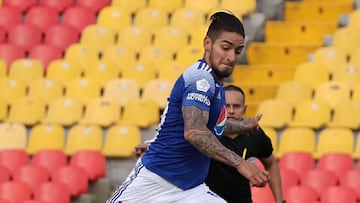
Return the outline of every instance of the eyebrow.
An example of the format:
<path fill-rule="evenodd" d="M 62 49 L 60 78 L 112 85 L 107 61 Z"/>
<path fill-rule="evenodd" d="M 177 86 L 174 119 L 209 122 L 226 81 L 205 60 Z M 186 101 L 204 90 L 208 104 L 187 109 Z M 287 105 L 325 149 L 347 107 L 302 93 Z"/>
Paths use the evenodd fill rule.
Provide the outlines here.
<path fill-rule="evenodd" d="M 235 45 L 233 43 L 227 40 L 225 40 L 221 41 L 231 45 Z M 238 47 L 236 48 L 244 48 L 245 46 L 246 45 L 242 45 Z"/>

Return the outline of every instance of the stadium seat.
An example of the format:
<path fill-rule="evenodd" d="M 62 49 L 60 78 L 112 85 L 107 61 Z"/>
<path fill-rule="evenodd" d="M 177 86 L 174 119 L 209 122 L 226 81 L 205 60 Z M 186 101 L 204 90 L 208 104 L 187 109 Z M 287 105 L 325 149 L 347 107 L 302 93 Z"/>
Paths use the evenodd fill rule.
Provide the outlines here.
<path fill-rule="evenodd" d="M 115 46 L 109 46 L 102 50 L 101 55 L 101 61 L 112 64 L 121 71 L 123 69 L 129 66 L 129 64 L 134 64 L 137 59 L 137 53 L 134 49 L 128 48 L 125 46 L 113 45 Z"/>
<path fill-rule="evenodd" d="M 111 0 L 77 0 L 75 4 L 77 6 L 81 6 L 86 7 L 91 9 L 96 13 L 97 13 L 103 8 L 111 4 Z"/>
<path fill-rule="evenodd" d="M 147 64 L 139 62 L 122 70 L 122 78 L 127 79 L 135 79 L 138 83 L 140 88 L 143 89 L 148 81 L 149 81 L 156 78 L 157 74 L 157 72 L 156 68 L 153 64 L 149 63 Z"/>
<path fill-rule="evenodd" d="M 314 153 L 315 158 L 319 158 L 323 155 L 330 152 L 343 153 L 350 155 L 354 152 L 354 148 L 355 142 L 353 133 L 350 129 L 346 128 L 325 128 L 319 133 L 318 137 L 317 146 L 315 154 Z"/>
<path fill-rule="evenodd" d="M 130 2 L 131 1 L 125 0 L 112 0 L 112 1 L 111 5 L 113 6 L 126 8 L 127 9 L 132 13 L 134 13 L 140 9 L 146 7 L 147 5 L 147 0 L 134 0 Z"/>
<path fill-rule="evenodd" d="M 353 158 L 350 154 L 345 153 L 333 152 L 328 152 L 326 153 L 325 153 L 318 159 L 317 168 L 322 169 L 326 169 L 333 172 L 335 174 L 340 178 L 349 171 L 353 169 L 355 169 L 355 162 Z"/>
<path fill-rule="evenodd" d="M 59 82 L 54 80 L 43 78 L 44 79 L 39 79 L 34 81 L 28 85 L 28 96 L 34 97 L 38 98 L 47 104 L 52 100 L 59 97 L 63 96 L 64 89 L 63 84 Z"/>
<path fill-rule="evenodd" d="M 77 66 L 82 70 L 86 70 L 89 65 L 95 63 L 99 60 L 99 56 L 100 50 L 96 49 L 95 47 L 91 47 L 87 45 L 81 44 L 71 44 L 66 50 L 64 59 Z"/>
<path fill-rule="evenodd" d="M 358 45 L 357 47 L 356 44 L 360 43 L 360 39 L 357 33 L 359 32 L 356 30 L 352 30 L 346 27 L 344 27 L 342 28 L 337 29 L 333 36 L 331 45 L 334 47 L 342 49 L 345 53 L 350 54 L 358 49 Z"/>
<path fill-rule="evenodd" d="M 7 117 L 8 113 L 8 107 L 9 107 L 7 102 L 4 100 L 0 100 L 0 122 L 4 121 Z"/>
<path fill-rule="evenodd" d="M 118 37 L 116 45 L 139 52 L 144 48 L 151 45 L 152 41 L 152 35 L 150 31 L 151 29 L 145 27 L 137 26 L 132 25 L 132 26 L 125 27 L 121 29 L 118 33 Z"/>
<path fill-rule="evenodd" d="M 356 101 L 360 101 L 360 84 L 355 84 L 357 85 L 352 86 L 352 100 Z"/>
<path fill-rule="evenodd" d="M 148 7 L 157 8 L 161 10 L 165 11 L 170 14 L 174 12 L 177 9 L 182 7 L 183 5 L 183 1 L 181 0 L 166 1 L 160 0 L 149 0 L 148 3 Z"/>
<path fill-rule="evenodd" d="M 68 82 L 65 86 L 65 96 L 71 98 L 80 100 L 80 102 L 85 103 L 92 99 L 96 97 L 100 97 L 101 95 L 101 85 L 96 81 L 91 80 L 86 78 L 78 78 Z"/>
<path fill-rule="evenodd" d="M 25 84 L 17 80 L 6 78 L 0 80 L 0 96 L 1 100 L 5 101 L 5 102 L 9 103 L 13 102 L 22 97 L 26 96 L 26 94 L 27 88 Z"/>
<path fill-rule="evenodd" d="M 72 155 L 77 152 L 83 150 L 101 150 L 103 145 L 102 131 L 101 127 L 97 125 L 82 124 L 78 124 L 71 127 L 68 133 L 67 139 L 65 144 L 65 148 L 64 150 L 67 155 Z"/>
<path fill-rule="evenodd" d="M 80 40 L 80 43 L 86 45 L 90 47 L 94 47 L 99 50 L 101 51 L 108 46 L 114 45 L 115 44 L 116 36 L 116 32 L 110 28 L 108 28 L 105 26 L 95 24 L 93 25 L 88 25 L 82 32 Z"/>
<path fill-rule="evenodd" d="M 328 123 L 328 127 L 332 127 L 349 128 L 353 130 L 359 129 L 360 127 L 360 101 L 350 100 L 346 100 L 341 102 L 337 105 L 334 108 L 332 119 L 330 123 Z"/>
<path fill-rule="evenodd" d="M 37 0 L 3 0 L 3 6 L 8 6 L 17 8 L 23 12 L 26 12 L 33 7 L 35 7 L 37 4 Z"/>
<path fill-rule="evenodd" d="M 80 38 L 80 34 L 78 30 L 77 29 L 65 24 L 60 24 L 49 27 L 45 32 L 45 34 L 44 43 L 52 45 L 58 47 L 62 52 L 66 52 L 65 51 L 69 46 L 78 42 Z"/>
<path fill-rule="evenodd" d="M 251 189 L 252 199 L 253 203 L 257 203 L 272 202 L 274 201 L 274 199 L 273 195 L 269 186 L 264 186 L 266 187 L 251 187 Z"/>
<path fill-rule="evenodd" d="M 28 51 L 30 50 L 32 46 L 42 43 L 43 39 L 43 34 L 41 30 L 37 27 L 33 25 L 27 24 L 18 24 L 8 30 L 8 43 L 12 43 L 24 48 L 24 49 Z"/>
<path fill-rule="evenodd" d="M 179 51 L 182 48 L 186 47 L 189 43 L 189 36 L 187 32 L 181 28 L 180 27 L 170 26 L 165 26 L 161 27 L 155 31 L 154 32 L 154 39 L 153 44 L 154 46 L 163 47 L 170 50 L 170 51 L 175 52 Z"/>
<path fill-rule="evenodd" d="M 12 174 L 10 173 L 12 173 L 9 169 L 2 165 L 0 165 L 0 184 L 2 184 L 4 182 L 10 181 Z M 0 201 L 1 203 L 1 199 Z"/>
<path fill-rule="evenodd" d="M 0 60 L 0 79 L 6 78 L 7 76 L 7 74 L 8 68 L 6 63 L 5 60 L 1 59 Z"/>
<path fill-rule="evenodd" d="M 135 14 L 133 25 L 134 25 L 138 27 L 143 27 L 148 29 L 149 30 L 153 31 L 157 30 L 162 27 L 168 25 L 169 19 L 167 12 L 163 10 L 156 8 L 144 7 L 146 8 L 140 8 Z"/>
<path fill-rule="evenodd" d="M 200 12 L 208 14 L 212 11 L 218 8 L 219 8 L 219 1 L 215 0 L 209 0 L 211 1 L 205 0 L 185 0 L 184 2 L 184 6 L 185 8 L 189 8 L 197 11 Z"/>
<path fill-rule="evenodd" d="M 160 109 L 164 109 L 166 106 L 168 101 L 167 99 L 169 96 L 172 88 L 172 84 L 173 82 L 169 80 L 159 79 L 155 79 L 151 80 L 146 83 L 142 92 L 142 98 L 147 98 L 154 99 L 156 102 L 159 108 Z"/>
<path fill-rule="evenodd" d="M 130 26 L 131 24 L 131 11 L 129 11 L 127 7 L 109 6 L 105 7 L 99 12 L 97 20 L 97 25 L 108 27 L 116 32 L 118 32 L 124 27 Z"/>
<path fill-rule="evenodd" d="M 58 13 L 61 13 L 69 7 L 73 6 L 74 5 L 74 1 L 72 0 L 39 0 L 39 5 L 41 6 L 45 6 L 50 7 L 56 9 Z"/>
<path fill-rule="evenodd" d="M 160 110 L 155 100 L 147 98 L 140 98 L 136 99 L 132 99 L 127 102 L 123 109 L 122 119 L 120 121 L 121 124 L 134 124 L 142 128 L 147 128 L 154 124 L 158 124 L 160 117 Z M 143 112 L 140 114 L 135 112 Z"/>
<path fill-rule="evenodd" d="M 287 152 L 282 155 L 279 160 L 279 167 L 281 171 L 283 168 L 287 168 L 295 171 L 298 175 L 300 177 L 307 172 L 315 168 L 315 160 L 311 152 Z"/>
<path fill-rule="evenodd" d="M 95 181 L 101 178 L 105 177 L 106 171 L 106 159 L 104 155 L 103 155 L 101 151 L 94 151 L 82 150 L 84 151 L 79 151 L 72 155 L 70 159 L 70 163 L 68 163 L 72 166 L 76 166 L 82 168 L 86 173 L 90 181 Z"/>
<path fill-rule="evenodd" d="M 18 24 L 22 23 L 22 15 L 21 10 L 15 7 L 7 6 L 1 6 L 0 9 L 0 17 L 1 15 L 0 22 L 0 26 L 5 28 L 5 30 L 9 30 L 14 26 Z"/>
<path fill-rule="evenodd" d="M 0 49 L 0 59 L 4 60 L 6 62 L 7 66 L 11 66 L 10 65 L 14 60 L 27 57 L 26 56 L 26 50 L 22 47 L 18 45 L 14 44 L 9 44 L 1 44 Z"/>
<path fill-rule="evenodd" d="M 328 188 L 332 186 L 336 186 L 338 183 L 338 178 L 336 174 L 326 169 L 314 169 L 307 172 L 303 175 L 300 178 L 301 185 L 308 186 L 310 187 L 318 193 L 316 194 L 320 194 Z"/>
<path fill-rule="evenodd" d="M 281 138 L 279 142 L 277 157 L 281 157 L 287 153 L 290 152 L 305 152 L 313 154 L 315 151 L 316 143 L 316 139 L 315 132 L 311 128 L 305 127 L 289 127 L 284 130 L 281 134 Z"/>
<path fill-rule="evenodd" d="M 349 19 L 347 25 L 347 27 L 353 30 L 358 30 L 359 28 L 359 27 L 358 23 L 357 23 L 360 18 L 360 14 L 359 10 L 355 10 L 350 13 L 349 14 Z"/>
<path fill-rule="evenodd" d="M 174 56 L 174 50 L 168 47 L 152 45 L 145 47 L 139 52 L 139 57 L 138 61 L 141 63 L 147 64 L 151 64 L 152 66 L 156 66 L 156 68 L 159 73 L 161 69 L 160 64 L 164 63 L 166 61 L 173 60 Z"/>
<path fill-rule="evenodd" d="M 357 203 L 358 197 L 356 193 L 353 189 L 346 186 L 340 186 L 342 185 L 338 186 L 332 186 L 323 191 L 320 195 L 321 202 L 324 203 L 336 203 L 340 202 L 353 203 Z"/>
<path fill-rule="evenodd" d="M 26 183 L 30 187 L 32 191 L 33 190 L 40 186 L 42 183 L 50 181 L 50 173 L 46 168 L 36 165 L 25 165 L 13 171 L 13 180 Z"/>
<path fill-rule="evenodd" d="M 89 124 L 94 124 L 98 125 L 102 127 L 108 127 L 114 124 L 119 120 L 120 120 L 120 115 L 121 111 L 120 104 L 115 100 L 108 98 L 102 97 L 98 97 L 90 100 L 85 104 L 85 111 L 83 119 L 78 120 L 80 123 Z"/>
<path fill-rule="evenodd" d="M 312 62 L 321 63 L 325 64 L 329 71 L 332 72 L 332 70 L 336 69 L 346 63 L 347 63 L 347 53 L 343 50 L 340 48 L 338 48 L 331 46 L 327 47 L 320 47 L 313 52 Z"/>
<path fill-rule="evenodd" d="M 243 1 L 231 0 L 224 0 L 220 1 L 220 8 L 224 9 L 228 9 L 231 8 L 231 11 L 240 18 L 243 16 L 245 16 L 250 15 L 250 14 L 255 12 L 256 10 L 256 0 L 247 0 Z"/>
<path fill-rule="evenodd" d="M 294 73 L 294 80 L 297 81 L 307 83 L 311 85 L 314 89 L 319 85 L 324 82 L 326 82 L 330 81 L 330 73 L 326 66 L 325 65 L 321 63 L 311 62 L 305 62 L 298 65 Z"/>
<path fill-rule="evenodd" d="M 27 145 L 26 148 L 27 153 L 31 155 L 43 150 L 63 150 L 65 143 L 65 132 L 64 128 L 60 125 L 58 124 L 42 123 L 37 125 L 33 126 L 29 136 L 29 140 Z"/>
<path fill-rule="evenodd" d="M 120 76 L 120 68 L 115 67 L 114 65 L 109 62 L 103 61 L 102 60 L 95 63 L 89 65 L 85 71 L 84 69 L 84 77 L 85 77 L 90 80 L 97 82 L 102 87 L 104 87 L 108 81 L 119 78 Z"/>
<path fill-rule="evenodd" d="M 203 26 L 205 23 L 205 14 L 194 9 L 188 8 L 189 7 L 185 7 L 174 10 L 172 13 L 170 21 L 170 25 L 173 26 L 180 28 L 187 32 L 189 35 L 193 29 L 198 27 L 199 26 Z"/>
<path fill-rule="evenodd" d="M 49 64 L 50 63 L 55 60 L 63 57 L 63 51 L 59 48 L 50 44 L 40 44 L 32 47 L 29 52 L 29 58 L 34 59 L 40 60 L 42 63 L 44 67 L 45 71 L 46 71 Z"/>
<path fill-rule="evenodd" d="M 276 95 L 277 89 L 277 85 L 273 84 L 246 83 L 236 82 L 238 83 L 232 83 L 242 88 L 246 96 L 246 99 L 248 104 L 253 103 L 258 103 L 267 99 L 271 99 L 275 97 Z"/>
<path fill-rule="evenodd" d="M 190 31 L 190 46 L 194 46 L 200 48 L 198 49 L 202 49 L 203 45 L 203 41 L 207 31 L 208 26 L 205 23 L 204 25 L 200 25 L 196 27 Z"/>
<path fill-rule="evenodd" d="M 33 7 L 27 12 L 25 20 L 25 24 L 30 24 L 36 26 L 40 31 L 44 32 L 52 26 L 60 23 L 59 20 L 59 16 L 55 9 L 50 7 L 44 6 L 35 6 L 37 7 Z"/>
<path fill-rule="evenodd" d="M 64 152 L 63 150 L 41 150 L 32 155 L 31 164 L 31 165 L 35 165 L 40 166 L 47 169 L 50 173 L 51 174 L 57 169 L 67 165 L 68 163 L 67 156 Z"/>
<path fill-rule="evenodd" d="M 2 149 L 0 152 L 0 164 L 4 166 L 10 170 L 11 171 L 17 170 L 16 169 L 29 164 L 29 156 L 24 149 Z"/>
<path fill-rule="evenodd" d="M 64 24 L 72 26 L 78 30 L 80 32 L 87 26 L 91 24 L 95 24 L 96 22 L 96 16 L 94 12 L 90 9 L 85 7 L 79 6 L 72 6 L 68 8 L 63 12 L 62 20 L 62 24 Z"/>
<path fill-rule="evenodd" d="M 350 86 L 355 85 L 360 82 L 360 67 L 357 65 L 347 64 L 342 65 L 344 66 L 340 66 L 332 71 L 332 81 L 341 82 L 349 84 Z"/>
<path fill-rule="evenodd" d="M 331 113 L 332 109 L 330 104 L 322 100 L 319 100 L 311 99 L 309 100 L 305 100 L 298 103 L 295 107 L 295 112 L 293 120 L 289 123 L 290 128 L 291 127 L 309 127 L 315 129 L 319 129 L 327 125 L 331 120 Z"/>
<path fill-rule="evenodd" d="M 14 61 L 10 64 L 9 73 L 9 77 L 19 81 L 27 85 L 36 80 L 43 78 L 45 70 L 44 66 L 40 60 L 36 59 L 22 58 L 24 59 L 18 59 Z"/>
<path fill-rule="evenodd" d="M 180 48 L 175 54 L 176 56 L 176 62 L 183 67 L 186 68 L 188 67 L 203 57 L 203 50 L 197 46 L 191 45 Z"/>
<path fill-rule="evenodd" d="M 27 126 L 32 126 L 38 123 L 44 118 L 46 110 L 46 104 L 38 98 L 34 98 L 29 96 L 25 96 L 11 103 L 10 104 L 10 108 L 9 115 L 7 121 L 12 122 L 18 122 L 23 124 Z"/>
<path fill-rule="evenodd" d="M 65 85 L 66 84 L 70 81 L 80 77 L 82 76 L 82 72 L 81 68 L 74 63 L 64 59 L 56 59 L 51 62 L 48 66 L 46 74 L 46 78 L 52 80 L 54 80 L 60 82 Z"/>
<path fill-rule="evenodd" d="M 348 63 L 351 65 L 353 65 L 357 67 L 359 67 L 360 63 L 359 57 L 357 56 L 360 56 L 360 49 L 356 49 L 350 53 L 349 58 L 350 58 Z"/>
<path fill-rule="evenodd" d="M 117 124 L 118 125 L 111 126 L 107 132 L 105 137 L 104 146 L 102 150 L 103 154 L 107 157 L 111 157 L 128 158 L 133 157 L 134 153 L 134 147 L 140 143 L 141 143 L 141 134 L 140 130 L 137 126 L 133 125 Z"/>
<path fill-rule="evenodd" d="M 260 125 L 263 126 L 272 127 L 277 129 L 281 129 L 287 126 L 290 121 L 292 120 L 293 112 L 293 108 L 291 104 L 288 101 L 280 99 L 266 99 L 268 100 L 263 100 L 259 105 L 257 111 L 259 113 L 263 113 L 263 117 L 260 121 Z M 274 106 L 281 106 L 281 108 L 276 108 L 275 110 Z"/>
<path fill-rule="evenodd" d="M 284 188 L 284 198 L 288 201 L 286 202 L 297 203 L 305 203 L 303 202 L 315 203 L 319 199 L 318 195 L 315 190 L 314 191 L 311 187 L 303 185 L 296 185 L 288 188 Z"/>
<path fill-rule="evenodd" d="M 88 179 L 86 173 L 83 169 L 76 166 L 66 165 L 68 166 L 64 166 L 57 169 L 51 174 L 51 178 L 53 182 L 65 184 L 68 188 L 72 197 L 76 197 L 80 196 L 80 195 L 88 192 L 89 182 L 88 184 Z"/>
<path fill-rule="evenodd" d="M 291 169 L 287 168 L 282 168 L 280 171 L 281 180 L 281 184 L 283 188 L 288 188 L 294 186 L 299 185 L 300 181 L 300 177 L 297 173 L 297 172 Z"/>
<path fill-rule="evenodd" d="M 7 122 L 3 122 L 1 123 L 0 124 L 0 148 L 1 150 L 6 149 L 23 149 L 26 147 L 27 141 L 27 135 L 26 128 L 22 124 L 16 123 Z"/>
<path fill-rule="evenodd" d="M 27 183 L 20 181 L 8 181 L 1 184 L 0 185 L 0 198 L 7 200 L 8 200 L 11 202 L 25 202 L 26 200 L 30 200 L 32 196 L 32 191 L 30 187 Z"/>
<path fill-rule="evenodd" d="M 358 189 L 360 186 L 360 171 L 356 169 L 353 169 L 348 171 L 340 177 L 340 185 L 342 186 L 346 186 L 351 188 L 355 191 L 356 191 L 358 196 L 360 195 L 360 191 Z"/>
<path fill-rule="evenodd" d="M 351 89 L 350 85 L 345 82 L 329 81 L 321 83 L 315 88 L 315 93 L 314 98 L 323 100 L 327 102 L 331 105 L 332 108 L 335 108 L 339 103 L 343 101 L 350 100 L 351 94 Z"/>
<path fill-rule="evenodd" d="M 276 94 L 276 98 L 288 101 L 294 107 L 300 102 L 302 101 L 311 99 L 313 95 L 313 89 L 311 85 L 306 83 L 292 80 L 279 84 Z"/>
<path fill-rule="evenodd" d="M 54 202 L 71 203 L 71 196 L 70 189 L 63 183 L 50 181 L 42 184 L 34 190 L 34 199 L 46 202 Z"/>
<path fill-rule="evenodd" d="M 173 82 L 175 82 L 178 77 L 182 74 L 186 67 L 180 62 L 172 60 L 167 60 L 169 61 L 164 61 L 162 66 L 164 66 L 159 70 L 158 71 L 158 79 L 162 79 L 169 80 Z"/>
<path fill-rule="evenodd" d="M 137 81 L 133 79 L 126 79 L 123 78 L 119 79 L 115 79 L 108 82 L 104 88 L 104 90 L 103 97 L 111 99 L 114 99 L 119 102 L 120 105 L 123 106 L 128 103 L 129 100 L 132 99 L 140 98 L 140 89 L 139 85 Z"/>
<path fill-rule="evenodd" d="M 7 31 L 5 30 L 6 29 L 0 26 L 0 42 L 1 44 L 6 42 L 7 40 Z"/>

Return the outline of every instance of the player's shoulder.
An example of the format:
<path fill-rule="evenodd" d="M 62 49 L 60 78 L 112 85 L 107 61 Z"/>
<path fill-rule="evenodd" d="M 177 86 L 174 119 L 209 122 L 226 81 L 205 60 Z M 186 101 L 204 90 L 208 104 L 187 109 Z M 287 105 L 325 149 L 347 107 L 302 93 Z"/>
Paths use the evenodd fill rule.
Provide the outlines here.
<path fill-rule="evenodd" d="M 183 74 L 183 78 L 186 84 L 200 83 L 199 85 L 206 87 L 208 86 L 211 87 L 215 85 L 215 79 L 212 74 L 212 70 L 210 66 L 202 59 L 196 62 L 186 69 Z"/>

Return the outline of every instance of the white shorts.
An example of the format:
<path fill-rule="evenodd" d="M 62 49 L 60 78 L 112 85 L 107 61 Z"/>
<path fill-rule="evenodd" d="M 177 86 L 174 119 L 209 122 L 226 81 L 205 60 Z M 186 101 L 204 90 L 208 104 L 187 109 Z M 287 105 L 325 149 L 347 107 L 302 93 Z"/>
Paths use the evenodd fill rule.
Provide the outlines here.
<path fill-rule="evenodd" d="M 135 166 L 130 174 L 123 184 L 118 188 L 112 196 L 106 203 L 139 203 L 143 202 L 150 203 L 200 203 L 225 203 L 227 202 L 210 190 L 204 183 L 194 188 L 187 190 L 183 190 L 177 187 L 156 174 L 150 171 L 143 166 L 141 162 L 138 162 Z"/>

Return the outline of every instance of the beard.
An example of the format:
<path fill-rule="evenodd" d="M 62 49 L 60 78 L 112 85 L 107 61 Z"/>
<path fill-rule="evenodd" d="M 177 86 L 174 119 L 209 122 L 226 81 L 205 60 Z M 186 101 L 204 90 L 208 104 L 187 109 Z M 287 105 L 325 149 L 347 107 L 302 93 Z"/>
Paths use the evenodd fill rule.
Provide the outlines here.
<path fill-rule="evenodd" d="M 219 79 L 223 79 L 227 77 L 231 76 L 232 72 L 233 72 L 233 68 L 227 71 L 226 70 L 224 71 L 220 71 L 219 68 L 218 68 L 214 66 L 210 66 L 213 67 L 212 71 L 214 72 L 215 76 Z"/>

